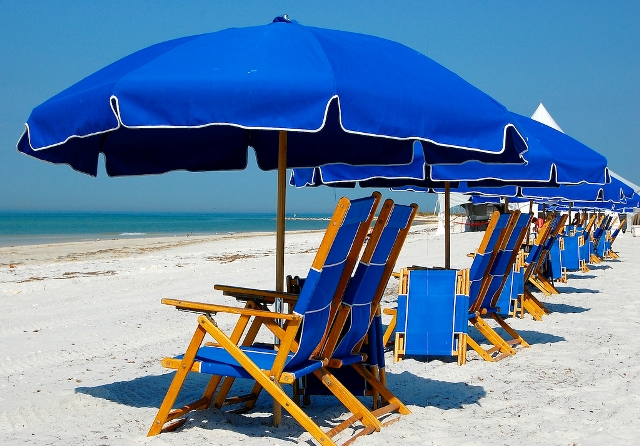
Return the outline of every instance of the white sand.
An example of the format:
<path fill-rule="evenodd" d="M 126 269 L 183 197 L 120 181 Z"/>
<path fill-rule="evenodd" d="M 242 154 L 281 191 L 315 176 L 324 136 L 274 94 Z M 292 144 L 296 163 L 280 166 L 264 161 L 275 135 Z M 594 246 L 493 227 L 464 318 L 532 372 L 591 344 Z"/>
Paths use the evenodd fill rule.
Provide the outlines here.
<path fill-rule="evenodd" d="M 161 296 L 230 304 L 237 303 L 212 290 L 214 283 L 273 288 L 275 238 L 271 235 L 238 235 L 193 239 L 152 239 L 132 241 L 106 241 L 0 249 L 0 444 L 150 444 L 294 444 L 311 439 L 287 414 L 282 426 L 274 430 L 269 423 L 270 398 L 264 395 L 251 415 L 232 415 L 213 410 L 194 413 L 181 430 L 151 438 L 145 437 L 173 374 L 159 365 L 161 357 L 182 353 L 195 327 L 196 316 L 160 304 Z M 569 283 L 559 285 L 562 295 L 543 299 L 554 312 L 539 323 L 527 318 L 508 321 L 533 345 L 498 363 L 486 363 L 470 351 L 467 366 L 459 367 L 452 361 L 408 359 L 394 365 L 388 356 L 388 385 L 414 412 L 380 432 L 359 439 L 356 444 L 634 444 L 640 436 L 639 329 L 640 239 L 627 234 L 615 242 L 622 260 L 605 262 L 588 273 L 570 273 Z M 397 266 L 443 265 L 442 237 L 433 237 L 420 228 L 409 236 Z M 305 231 L 287 236 L 286 273 L 305 275 L 322 234 Z M 482 233 L 452 235 L 452 267 L 468 267 L 471 260 L 464 255 L 477 247 Z M 328 421 L 345 415 L 333 398 L 316 398 L 308 412 L 326 429 Z M 192 374 L 186 385 L 184 400 L 197 398 L 206 377 Z M 392 305 L 396 285 L 393 278 L 384 300 Z M 224 327 L 231 326 L 233 319 L 220 315 L 215 319 Z"/>

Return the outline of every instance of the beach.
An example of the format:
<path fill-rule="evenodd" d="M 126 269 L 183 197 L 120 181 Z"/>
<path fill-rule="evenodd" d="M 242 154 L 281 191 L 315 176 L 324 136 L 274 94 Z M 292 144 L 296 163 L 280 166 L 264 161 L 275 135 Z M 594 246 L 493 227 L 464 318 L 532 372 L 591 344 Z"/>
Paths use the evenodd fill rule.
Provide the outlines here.
<path fill-rule="evenodd" d="M 239 306 L 238 302 L 212 289 L 217 283 L 272 290 L 275 271 L 275 235 L 271 233 L 242 233 L 234 234 L 103 240 L 0 248 L 0 444 L 102 445 L 255 444 L 313 444 L 311 436 L 286 413 L 280 428 L 270 426 L 271 399 L 263 392 L 254 411 L 242 416 L 212 409 L 191 413 L 185 427 L 148 439 L 147 433 L 174 373 L 160 366 L 162 357 L 183 354 L 196 326 L 196 314 L 180 312 L 159 302 L 164 297 Z M 640 435 L 640 347 L 635 336 L 640 328 L 640 299 L 637 292 L 640 281 L 640 240 L 628 232 L 617 239 L 613 247 L 621 256 L 592 267 L 590 273 L 570 272 L 568 283 L 557 285 L 562 294 L 548 298 L 535 293 L 553 312 L 537 323 L 529 317 L 507 320 L 532 346 L 495 364 L 483 361 L 473 350 L 468 352 L 468 363 L 460 368 L 453 359 L 409 358 L 395 364 L 389 351 L 386 356 L 388 386 L 413 412 L 377 433 L 359 438 L 355 444 L 542 444 L 575 445 L 632 444 Z M 432 228 L 424 225 L 412 228 L 396 266 L 443 266 L 443 236 L 434 236 Z M 320 231 L 297 231 L 286 234 L 285 274 L 305 276 L 324 232 Z M 348 415 L 334 398 L 317 396 L 305 411 L 325 430 Z M 452 233 L 452 268 L 469 268 L 472 259 L 466 255 L 478 248 L 483 232 Z M 208 377 L 191 373 L 179 401 L 184 403 L 198 398 Z M 383 306 L 393 307 L 397 293 L 397 280 L 391 279 L 383 299 Z M 214 320 L 228 332 L 236 318 L 218 313 Z"/>

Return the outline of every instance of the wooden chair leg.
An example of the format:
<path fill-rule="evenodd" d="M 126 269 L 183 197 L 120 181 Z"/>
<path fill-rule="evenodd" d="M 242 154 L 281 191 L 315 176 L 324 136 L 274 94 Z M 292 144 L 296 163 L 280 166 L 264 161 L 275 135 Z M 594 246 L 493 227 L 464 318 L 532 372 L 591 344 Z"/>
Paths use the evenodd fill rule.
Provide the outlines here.
<path fill-rule="evenodd" d="M 322 368 L 313 373 L 341 402 L 353 415 L 351 424 L 358 419 L 364 425 L 378 431 L 382 428 L 382 424 L 351 392 L 332 375 L 328 369 Z"/>
<path fill-rule="evenodd" d="M 305 413 L 289 397 L 281 387 L 277 380 L 277 376 L 268 376 L 234 343 L 206 316 L 199 316 L 199 322 L 208 333 L 212 335 L 215 339 L 255 380 L 259 382 L 266 391 L 304 428 L 322 445 L 336 445 L 329 436 Z"/>
<path fill-rule="evenodd" d="M 514 349 L 487 324 L 483 319 L 478 316 L 470 319 L 470 321 L 476 328 L 494 347 L 485 352 L 490 355 L 497 352 L 502 353 L 493 360 L 497 360 L 516 353 Z"/>
<path fill-rule="evenodd" d="M 469 346 L 475 351 L 485 360 L 489 362 L 494 362 L 494 360 L 492 356 L 488 353 L 472 338 L 468 336 L 466 341 Z"/>
<path fill-rule="evenodd" d="M 396 327 L 397 321 L 397 309 L 384 309 L 383 312 L 384 314 L 393 316 L 383 336 L 383 346 L 387 346 L 391 338 Z"/>
<path fill-rule="evenodd" d="M 527 348 L 530 346 L 512 327 L 508 325 L 504 319 L 497 314 L 492 312 L 491 316 L 513 339 L 513 341 L 506 341 L 510 344 L 515 343 Z"/>
<path fill-rule="evenodd" d="M 522 303 L 524 309 L 531 314 L 534 320 L 540 321 L 545 314 L 550 314 L 550 312 L 529 290 L 525 290 Z"/>
<path fill-rule="evenodd" d="M 380 394 L 384 400 L 393 405 L 397 405 L 398 412 L 402 414 L 410 414 L 411 412 L 392 392 L 377 379 L 361 364 L 355 364 L 351 366 L 370 384 L 372 388 Z"/>
<path fill-rule="evenodd" d="M 198 325 L 192 338 L 185 354 L 161 405 L 147 436 L 151 436 L 158 435 L 162 430 L 165 423 L 174 419 L 178 418 L 196 408 L 204 406 L 208 406 L 209 402 L 201 399 L 180 409 L 171 410 L 174 404 L 190 370 L 194 363 L 196 354 L 202 343 L 206 332 L 202 326 Z"/>

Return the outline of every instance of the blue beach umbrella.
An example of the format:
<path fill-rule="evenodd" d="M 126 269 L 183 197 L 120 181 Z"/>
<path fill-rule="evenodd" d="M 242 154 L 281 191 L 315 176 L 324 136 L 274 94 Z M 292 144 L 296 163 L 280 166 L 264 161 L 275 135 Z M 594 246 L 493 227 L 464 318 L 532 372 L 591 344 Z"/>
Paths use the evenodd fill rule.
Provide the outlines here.
<path fill-rule="evenodd" d="M 511 114 L 514 123 L 528 144 L 527 164 L 512 165 L 472 160 L 454 165 L 444 162 L 433 164 L 415 154 L 412 164 L 401 166 L 371 166 L 357 167 L 342 165 L 328 165 L 310 169 L 294 169 L 290 182 L 297 186 L 328 184 L 333 185 L 347 185 L 356 181 L 363 187 L 389 187 L 395 190 L 405 190 L 427 192 L 445 192 L 446 201 L 449 189 L 462 193 L 495 196 L 515 197 L 520 194 L 520 186 L 538 187 L 565 184 L 590 183 L 602 184 L 610 181 L 606 158 L 578 141 L 563 133 L 546 125 L 521 115 Z M 448 209 L 445 209 L 445 268 L 449 267 Z"/>
<path fill-rule="evenodd" d="M 528 143 L 527 162 L 519 165 L 473 160 L 455 164 L 443 162 L 431 163 L 414 147 L 414 158 L 410 164 L 391 166 L 352 166 L 341 164 L 326 165 L 312 169 L 294 169 L 290 183 L 298 187 L 325 184 L 337 185 L 341 183 L 359 182 L 362 187 L 389 187 L 401 189 L 406 186 L 414 186 L 415 190 L 444 187 L 444 182 L 464 182 L 459 191 L 456 186 L 451 185 L 457 192 L 472 193 L 474 188 L 499 187 L 506 185 L 538 187 L 585 183 L 602 184 L 610 181 L 606 157 L 567 135 L 548 126 L 523 116 L 511 113 L 512 120 Z"/>
<path fill-rule="evenodd" d="M 135 52 L 94 73 L 32 110 L 17 148 L 20 152 L 53 163 L 67 164 L 80 172 L 97 176 L 98 156 L 103 153 L 108 176 L 154 174 L 176 170 L 205 171 L 245 169 L 249 146 L 255 150 L 258 166 L 265 170 L 279 169 L 276 265 L 276 289 L 282 289 L 284 274 L 284 212 L 286 167 L 308 167 L 332 163 L 365 164 L 404 164 L 412 161 L 414 141 L 420 141 L 428 161 L 453 163 L 473 159 L 521 163 L 526 144 L 515 128 L 506 109 L 495 100 L 429 58 L 398 43 L 368 35 L 304 26 L 283 16 L 266 25 L 225 30 L 166 41 Z"/>
<path fill-rule="evenodd" d="M 527 163 L 522 165 L 482 164 L 473 160 L 461 165 L 438 164 L 431 167 L 430 179 L 440 181 L 469 181 L 471 186 L 488 186 L 505 184 L 536 187 L 545 185 L 578 184 L 582 183 L 603 184 L 610 181 L 606 158 L 601 154 L 562 132 L 525 116 L 512 113 L 512 119 L 519 131 L 528 143 Z"/>
<path fill-rule="evenodd" d="M 615 177 L 611 177 L 610 183 L 606 184 L 590 184 L 562 185 L 558 187 L 525 187 L 521 189 L 521 194 L 522 198 L 555 200 L 574 201 L 602 201 L 621 202 L 628 198 L 633 197 L 634 193 L 633 189 Z"/>

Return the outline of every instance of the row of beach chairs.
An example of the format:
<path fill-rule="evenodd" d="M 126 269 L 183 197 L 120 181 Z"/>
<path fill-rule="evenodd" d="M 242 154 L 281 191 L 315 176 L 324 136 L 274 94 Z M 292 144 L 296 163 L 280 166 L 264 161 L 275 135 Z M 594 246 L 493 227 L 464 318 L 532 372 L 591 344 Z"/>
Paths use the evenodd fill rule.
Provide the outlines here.
<path fill-rule="evenodd" d="M 469 269 L 461 271 L 418 267 L 400 268 L 398 307 L 381 309 L 380 303 L 417 210 L 417 205 L 404 206 L 385 200 L 372 231 L 371 226 L 381 199 L 379 192 L 370 197 L 354 200 L 340 199 L 307 277 L 287 277 L 287 293 L 222 285 L 213 287 L 243 303 L 238 307 L 163 298 L 162 303 L 198 314 L 195 332 L 184 354 L 163 359 L 162 366 L 177 371 L 149 431 L 149 436 L 177 429 L 185 424 L 191 411 L 210 408 L 236 407 L 235 414 L 252 411 L 263 389 L 273 398 L 273 425 L 281 424 L 283 408 L 321 445 L 334 444 L 338 435 L 347 445 L 362 435 L 378 431 L 411 411 L 386 387 L 384 349 L 392 348 L 395 362 L 409 355 L 456 355 L 458 364 L 466 364 L 466 351 L 471 348 L 487 361 L 496 361 L 516 353 L 516 348 L 530 346 L 506 321 L 506 317 L 529 313 L 537 320 L 549 311 L 529 290 L 527 283 L 545 292 L 554 292 L 552 259 L 567 216 L 556 215 L 549 218 L 526 254 L 523 248 L 532 216 L 518 212 L 493 215 Z M 323 429 L 303 410 L 315 395 L 333 395 L 350 414 L 345 421 L 334 422 L 330 430 Z M 200 398 L 181 407 L 173 408 L 189 373 L 203 373 L 211 376 Z M 595 248 L 610 222 L 590 221 L 591 228 L 568 228 L 563 249 L 566 255 L 569 237 L 587 237 Z M 218 313 L 235 316 L 238 322 L 230 332 L 223 331 L 215 320 Z M 247 394 L 234 395 L 232 390 L 237 379 L 252 380 L 253 386 Z M 257 341 L 264 330 L 276 336 L 277 342 L 269 344 Z M 276 299 L 284 299 L 289 312 L 275 312 L 272 307 Z M 382 312 L 392 317 L 385 331 L 382 323 Z M 468 331 L 471 325 L 484 339 L 473 339 Z M 503 337 L 491 326 L 496 324 L 508 335 Z M 371 397 L 371 404 L 364 405 L 361 396 Z M 615 236 L 608 234 L 608 252 Z M 283 384 L 291 385 L 291 392 L 284 391 Z M 584 269 L 585 262 L 578 262 L 578 269 Z M 585 252 L 584 243 L 575 246 Z"/>
<path fill-rule="evenodd" d="M 613 217 L 595 215 L 578 225 L 565 226 L 567 215 L 550 214 L 531 245 L 524 244 L 531 216 L 515 212 L 504 214 L 494 213 L 470 268 L 458 271 L 417 267 L 401 269 L 400 275 L 398 307 L 382 310 L 392 318 L 384 336 L 384 342 L 393 347 L 395 362 L 407 355 L 422 356 L 456 356 L 459 364 L 465 364 L 467 348 L 471 348 L 487 361 L 496 361 L 516 353 L 516 347 L 528 347 L 528 343 L 504 320 L 509 317 L 522 317 L 528 313 L 537 321 L 550 312 L 533 293 L 535 289 L 547 296 L 559 294 L 554 282 L 558 280 L 566 282 L 566 271 L 589 271 L 588 264 L 619 257 L 611 248 L 623 223 L 616 225 Z M 492 319 L 505 332 L 503 336 L 486 323 L 486 319 Z M 468 329 L 472 325 L 481 339 L 472 339 Z M 562 263 L 570 257 L 576 261 Z M 483 348 L 480 344 L 488 344 L 490 348 Z"/>

